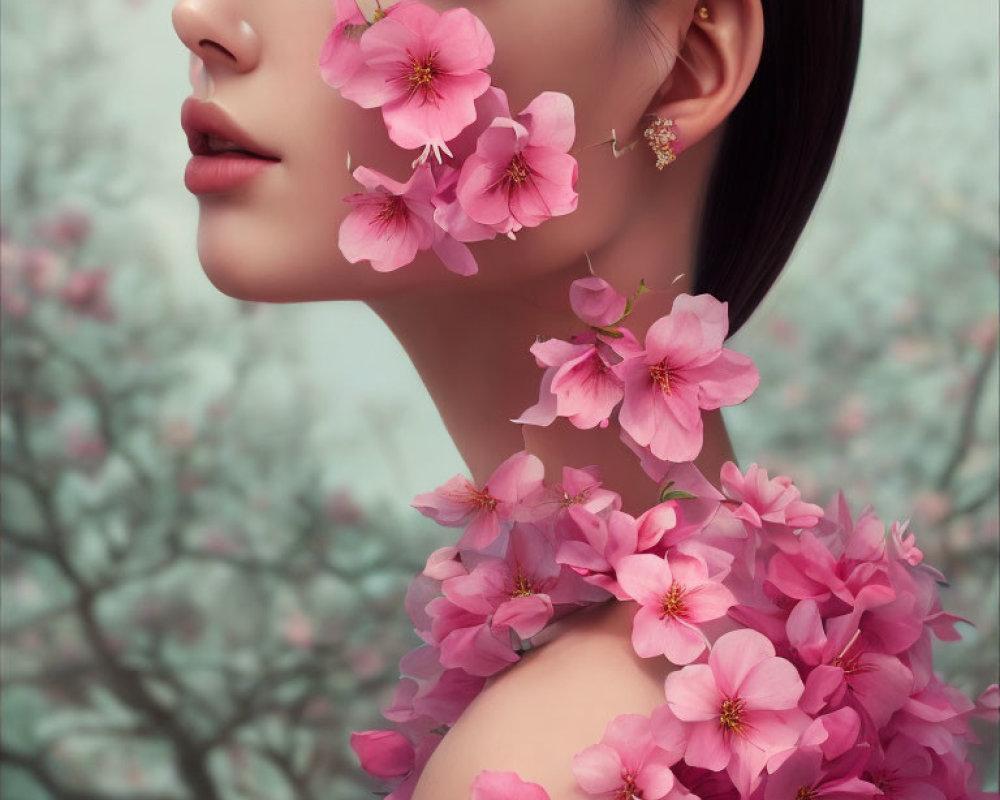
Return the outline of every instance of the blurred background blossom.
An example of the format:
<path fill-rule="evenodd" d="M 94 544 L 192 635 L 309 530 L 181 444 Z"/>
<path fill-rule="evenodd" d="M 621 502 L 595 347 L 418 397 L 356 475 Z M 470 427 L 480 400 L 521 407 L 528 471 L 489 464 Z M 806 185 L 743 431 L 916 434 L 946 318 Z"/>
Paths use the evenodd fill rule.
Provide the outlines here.
<path fill-rule="evenodd" d="M 197 204 L 181 185 L 187 146 L 179 126 L 179 105 L 188 92 L 187 55 L 172 32 L 166 0 L 2 0 L 0 288 L 3 382 L 0 434 L 3 538 L 0 708 L 4 724 L 0 794 L 19 800 L 341 799 L 366 791 L 348 747 L 348 730 L 375 726 L 396 677 L 396 661 L 415 641 L 402 606 L 406 585 L 432 548 L 454 539 L 408 508 L 411 498 L 465 470 L 418 379 L 393 337 L 359 303 L 259 306 L 221 296 L 204 278 L 194 252 Z M 829 184 L 783 279 L 732 345 L 753 357 L 762 373 L 762 390 L 728 415 L 740 460 L 794 475 L 809 499 L 824 502 L 842 485 L 856 510 L 869 500 L 886 522 L 907 518 L 929 560 L 949 575 L 945 607 L 972 620 L 963 642 L 940 647 L 935 660 L 945 676 L 973 696 L 997 676 L 997 316 L 998 288 L 997 4 L 972 0 L 950 9 L 897 2 L 868 3 L 856 99 Z M 984 726 L 976 761 L 995 787 L 997 729 Z"/>

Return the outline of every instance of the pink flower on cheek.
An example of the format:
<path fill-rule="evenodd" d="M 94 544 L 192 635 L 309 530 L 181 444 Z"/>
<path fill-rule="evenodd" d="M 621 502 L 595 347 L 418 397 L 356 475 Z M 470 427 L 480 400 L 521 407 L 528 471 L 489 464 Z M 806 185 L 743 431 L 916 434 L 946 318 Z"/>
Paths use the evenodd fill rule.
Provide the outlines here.
<path fill-rule="evenodd" d="M 425 148 L 424 156 L 433 149 L 440 163 L 440 151 L 452 155 L 446 144 L 476 119 L 475 101 L 490 86 L 490 76 L 482 70 L 491 63 L 494 55 L 494 45 L 485 27 L 468 9 L 456 8 L 440 13 L 421 3 L 401 3 L 365 31 L 359 42 L 365 64 L 344 81 L 342 95 L 368 109 L 380 106 L 391 140 L 404 149 Z"/>
<path fill-rule="evenodd" d="M 483 770 L 475 779 L 471 788 L 471 800 L 550 800 L 550 796 L 540 785 L 522 780 L 514 772 L 503 772 Z"/>
<path fill-rule="evenodd" d="M 476 150 L 464 163 L 458 185 L 458 201 L 473 220 L 491 227 L 499 233 L 511 235 L 523 227 L 533 227 L 552 217 L 570 213 L 576 209 L 578 197 L 574 189 L 578 173 L 577 161 L 568 153 L 575 137 L 574 112 L 572 102 L 566 94 L 543 92 L 515 119 L 497 118 L 479 138 Z"/>
<path fill-rule="evenodd" d="M 720 583 L 709 579 L 707 566 L 700 559 L 682 555 L 673 555 L 668 560 L 655 555 L 640 554 L 627 556 L 618 563 L 616 570 L 618 583 L 628 595 L 641 605 L 634 618 L 632 641 L 636 653 L 641 657 L 665 656 L 674 664 L 689 664 L 707 648 L 707 639 L 697 625 L 723 616 L 736 601 L 730 591 Z"/>
<path fill-rule="evenodd" d="M 433 177 L 427 165 L 415 170 L 409 181 L 402 184 L 366 167 L 358 167 L 353 176 L 365 187 L 366 192 L 348 196 L 344 200 L 354 206 L 341 225 L 339 236 L 339 246 L 345 258 L 352 263 L 367 259 L 375 270 L 383 272 L 395 270 L 412 262 L 418 251 L 430 248 L 435 242 L 432 199 L 435 189 Z"/>
<path fill-rule="evenodd" d="M 772 755 L 792 747 L 810 720 L 796 708 L 804 687 L 796 669 L 788 660 L 775 657 L 774 645 L 763 635 L 753 630 L 743 629 L 724 634 L 715 643 L 707 665 L 691 665 L 669 674 L 665 682 L 666 702 L 675 716 L 691 726 L 684 757 L 689 765 L 717 771 L 726 769 L 734 783 L 744 797 L 749 795 L 766 763 Z"/>
<path fill-rule="evenodd" d="M 641 798 L 645 800 L 679 800 L 690 795 L 676 784 L 671 767 L 679 759 L 679 754 L 664 750 L 657 746 L 653 738 L 650 719 L 640 714 L 625 714 L 617 717 L 609 724 L 600 743 L 587 748 L 574 756 L 572 764 L 573 773 L 579 785 L 586 793 L 610 800 Z"/>
<path fill-rule="evenodd" d="M 335 88 L 342 88 L 364 65 L 364 58 L 361 51 L 360 38 L 367 28 L 368 23 L 357 4 L 357 0 L 334 0 L 336 24 L 328 36 L 322 50 L 319 63 L 321 75 L 326 83 Z"/>
<path fill-rule="evenodd" d="M 655 322 L 647 331 L 644 354 L 625 360 L 619 368 L 625 384 L 625 395 L 619 418 L 623 430 L 641 447 L 647 447 L 657 459 L 673 462 L 691 461 L 699 454 L 703 441 L 702 411 L 743 402 L 753 392 L 759 381 L 757 370 L 747 357 L 722 347 L 728 327 L 727 306 L 709 295 L 690 296 L 683 293 L 675 299 L 671 313 Z"/>

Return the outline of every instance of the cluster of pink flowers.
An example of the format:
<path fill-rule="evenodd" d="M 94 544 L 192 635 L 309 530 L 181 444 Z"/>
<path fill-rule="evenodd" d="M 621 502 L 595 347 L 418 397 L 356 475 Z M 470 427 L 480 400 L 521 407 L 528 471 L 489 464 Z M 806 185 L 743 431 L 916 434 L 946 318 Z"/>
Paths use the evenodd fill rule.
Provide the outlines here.
<path fill-rule="evenodd" d="M 617 403 L 624 439 L 661 487 L 659 502 L 636 518 L 622 510 L 620 495 L 602 486 L 597 468 L 564 468 L 559 485 L 546 484 L 542 462 L 527 451 L 510 456 L 481 487 L 461 475 L 414 500 L 413 506 L 442 525 L 464 529 L 456 545 L 433 552 L 410 586 L 406 607 L 423 644 L 400 660 L 401 680 L 385 716 L 396 729 L 355 733 L 351 743 L 368 773 L 389 780 L 391 800 L 408 800 L 437 743 L 491 677 L 512 665 L 548 625 L 582 607 L 616 600 L 635 603 L 632 646 L 641 658 L 665 657 L 677 667 L 665 679 L 663 703 L 649 715 L 623 714 L 609 723 L 602 741 L 575 755 L 571 768 L 582 791 L 596 797 L 653 800 L 857 800 L 874 797 L 931 800 L 983 797 L 966 757 L 974 715 L 996 719 L 1000 689 L 992 685 L 974 704 L 932 670 L 931 639 L 956 640 L 958 618 L 942 610 L 937 586 L 944 578 L 926 564 L 905 524 L 885 525 L 868 507 L 855 519 L 842 495 L 826 509 L 806 501 L 789 477 L 771 477 L 755 463 L 743 473 L 733 462 L 723 465 L 716 490 L 691 462 L 701 448 L 701 411 L 745 399 L 757 385 L 757 373 L 750 360 L 722 347 L 727 307 L 707 296 L 678 296 L 671 313 L 652 325 L 643 346 L 621 323 L 633 304 L 597 277 L 574 282 L 570 302 L 589 331 L 568 341 L 541 341 L 531 349 L 546 371 L 539 402 L 520 421 L 546 424 L 563 415 L 582 428 L 606 423 Z M 471 800 L 548 800 L 546 789 L 508 772 L 482 771 L 470 789 Z"/>
<path fill-rule="evenodd" d="M 670 312 L 650 326 L 642 344 L 623 323 L 644 287 L 629 301 L 603 279 L 593 276 L 572 282 L 569 301 L 577 317 L 588 326 L 585 332 L 572 335 L 569 340 L 547 339 L 535 343 L 530 349 L 539 365 L 545 368 L 538 403 L 525 411 L 515 422 L 545 426 L 564 416 L 578 428 L 606 427 L 617 406 L 622 439 L 643 458 L 644 467 L 659 481 L 669 464 L 691 462 L 702 449 L 703 434 L 702 411 L 740 403 L 752 394 L 759 382 L 758 372 L 748 357 L 722 346 L 728 331 L 727 305 L 708 295 L 678 295 Z"/>
<path fill-rule="evenodd" d="M 576 755 L 571 766 L 582 790 L 597 797 L 641 797 L 645 800 L 825 798 L 921 798 L 943 800 L 980 796 L 964 754 L 971 740 L 970 717 L 996 715 L 997 687 L 986 690 L 978 705 L 941 680 L 931 668 L 931 639 L 955 640 L 957 618 L 941 610 L 936 584 L 942 577 L 926 565 L 904 525 L 886 526 L 867 508 L 855 521 L 841 496 L 826 511 L 804 500 L 788 477 L 771 478 L 755 464 L 744 473 L 730 462 L 722 469 L 720 495 L 689 463 L 673 471 L 667 498 L 636 518 L 622 511 L 619 496 L 601 485 L 596 469 L 564 469 L 561 485 L 546 485 L 539 460 L 524 451 L 508 459 L 482 487 L 459 477 L 414 501 L 419 510 L 446 525 L 466 528 L 459 545 L 434 552 L 408 591 L 407 610 L 424 644 L 401 659 L 401 681 L 385 716 L 397 729 L 356 733 L 351 742 L 367 772 L 391 781 L 390 800 L 406 800 L 441 737 L 493 675 L 511 666 L 547 625 L 578 608 L 615 599 L 636 602 L 632 642 L 639 657 L 664 656 L 679 667 L 664 682 L 664 703 L 648 717 L 631 714 L 614 719 L 601 742 Z M 511 773 L 485 772 L 477 778 L 470 797 L 542 800 L 549 795 Z M 706 624 L 725 617 L 730 619 L 727 633 Z"/>
<path fill-rule="evenodd" d="M 577 162 L 569 153 L 575 137 L 574 109 L 568 95 L 543 91 L 519 115 L 512 114 L 504 91 L 492 85 L 487 69 L 494 57 L 494 44 L 482 22 L 464 7 L 440 13 L 417 0 L 403 0 L 366 19 L 355 0 L 334 0 L 337 21 L 324 46 L 319 65 L 324 80 L 362 108 L 380 108 L 391 141 L 403 149 L 419 151 L 410 178 L 402 183 L 366 167 L 358 167 L 353 175 L 365 190 L 345 198 L 353 207 L 339 230 L 339 247 L 349 262 L 368 260 L 377 271 L 391 271 L 411 263 L 419 251 L 433 250 L 449 270 L 465 276 L 479 270 L 468 244 L 514 233 L 576 209 Z"/>

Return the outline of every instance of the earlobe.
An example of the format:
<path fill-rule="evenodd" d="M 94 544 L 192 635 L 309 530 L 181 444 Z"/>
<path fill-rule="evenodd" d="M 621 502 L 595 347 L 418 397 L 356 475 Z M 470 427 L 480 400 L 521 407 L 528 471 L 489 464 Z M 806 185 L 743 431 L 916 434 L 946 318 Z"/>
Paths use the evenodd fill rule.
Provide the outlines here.
<path fill-rule="evenodd" d="M 760 62 L 764 32 L 763 11 L 760 0 L 709 0 L 697 3 L 682 40 L 680 51 L 672 69 L 649 109 L 647 121 L 657 117 L 675 121 L 677 138 L 673 145 L 674 152 L 678 154 L 694 145 L 722 124 L 742 98 L 750 84 Z M 708 9 L 707 19 L 701 9 Z"/>

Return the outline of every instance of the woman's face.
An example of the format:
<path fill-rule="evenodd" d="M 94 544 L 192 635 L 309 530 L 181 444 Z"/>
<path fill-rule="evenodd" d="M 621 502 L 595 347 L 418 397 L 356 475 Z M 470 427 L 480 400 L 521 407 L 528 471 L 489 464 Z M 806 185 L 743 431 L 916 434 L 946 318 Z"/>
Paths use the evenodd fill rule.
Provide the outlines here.
<path fill-rule="evenodd" d="M 672 56 L 638 27 L 622 23 L 623 0 L 501 0 L 424 0 L 439 12 L 462 4 L 483 21 L 496 44 L 496 56 L 489 70 L 494 84 L 506 91 L 515 114 L 540 92 L 550 90 L 568 93 L 576 109 L 576 138 L 572 153 L 579 160 L 578 211 L 520 232 L 516 242 L 503 237 L 471 245 L 481 268 L 478 276 L 464 278 L 448 272 L 431 251 L 421 252 L 413 263 L 391 273 L 376 273 L 367 262 L 347 263 L 338 249 L 338 230 L 350 207 L 342 199 L 360 189 L 346 166 L 366 165 L 402 182 L 409 177 L 416 151 L 404 151 L 389 140 L 379 109 L 364 110 L 324 83 L 318 67 L 322 47 L 336 20 L 332 0 L 178 0 L 172 14 L 177 33 L 192 53 L 193 97 L 219 105 L 247 134 L 281 159 L 233 190 L 200 195 L 199 256 L 208 277 L 225 294 L 248 300 L 279 302 L 332 299 L 368 299 L 417 290 L 494 287 L 583 262 L 641 203 L 641 187 L 653 172 L 649 153 L 640 146 L 623 158 L 613 159 L 609 138 L 614 127 L 622 144 L 641 136 L 643 116 L 672 64 Z M 361 7 L 370 18 L 374 0 L 362 0 Z M 694 3 L 681 3 L 689 15 Z"/>

